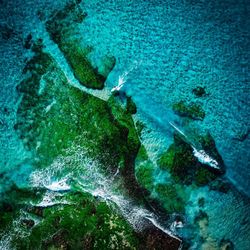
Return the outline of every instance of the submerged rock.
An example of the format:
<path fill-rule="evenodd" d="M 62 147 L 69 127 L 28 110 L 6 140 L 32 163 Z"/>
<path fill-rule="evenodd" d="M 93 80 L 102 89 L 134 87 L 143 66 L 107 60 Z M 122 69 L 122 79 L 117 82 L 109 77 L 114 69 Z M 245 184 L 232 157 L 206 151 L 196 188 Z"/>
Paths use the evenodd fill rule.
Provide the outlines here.
<path fill-rule="evenodd" d="M 199 186 L 203 186 L 216 179 L 220 175 L 224 173 L 212 168 L 202 163 L 194 156 L 193 149 L 189 144 L 182 139 L 182 137 L 175 133 L 174 138 L 174 143 L 170 146 L 166 152 L 162 154 L 158 161 L 158 164 L 161 169 L 169 171 L 175 181 L 180 182 L 187 185 L 194 183 Z M 209 136 L 205 136 L 200 139 L 201 144 L 205 151 L 220 163 L 220 166 L 223 166 L 223 162 L 221 157 L 218 152 L 215 146 L 214 140 Z"/>
<path fill-rule="evenodd" d="M 234 250 L 235 248 L 234 249 L 234 244 L 229 240 L 226 239 L 222 239 L 219 245 L 220 249 L 221 250 Z"/>
<path fill-rule="evenodd" d="M 31 219 L 22 219 L 21 222 L 22 224 L 29 228 L 32 228 L 35 224 L 35 222 Z"/>
<path fill-rule="evenodd" d="M 29 49 L 31 48 L 32 44 L 32 35 L 30 34 L 25 38 L 24 43 L 24 48 Z"/>
<path fill-rule="evenodd" d="M 133 100 L 132 101 L 132 97 L 127 97 L 126 110 L 127 112 L 131 114 L 135 114 L 137 111 L 136 105 L 135 104 Z"/>
<path fill-rule="evenodd" d="M 81 41 L 79 37 L 80 31 L 76 28 L 78 28 L 77 23 L 81 23 L 84 19 L 86 15 L 77 3 L 72 2 L 66 5 L 64 9 L 58 11 L 52 14 L 50 18 L 45 23 L 46 28 L 49 33 L 51 38 L 58 46 L 64 55 L 74 74 L 76 78 L 83 85 L 89 88 L 97 89 L 101 89 L 104 87 L 104 83 L 108 75 L 113 68 L 116 60 L 113 56 L 105 56 L 102 61 L 102 65 L 99 69 L 93 67 L 88 57 L 89 54 L 92 50 L 92 48 L 84 46 Z"/>
<path fill-rule="evenodd" d="M 205 117 L 205 113 L 201 106 L 195 103 L 192 103 L 188 104 L 183 101 L 182 101 L 175 103 L 172 107 L 174 112 L 179 115 L 181 116 L 190 118 L 196 120 L 203 120 Z"/>
<path fill-rule="evenodd" d="M 195 96 L 200 97 L 202 97 L 206 95 L 206 92 L 204 87 L 198 86 L 192 90 L 192 92 Z"/>
<path fill-rule="evenodd" d="M 185 209 L 185 202 L 179 194 L 175 185 L 173 184 L 157 184 L 155 190 L 155 191 L 157 194 L 164 207 L 168 213 L 184 213 Z"/>
<path fill-rule="evenodd" d="M 181 245 L 181 241 L 176 238 L 175 238 L 163 233 L 162 231 L 149 228 L 149 229 L 144 231 L 143 234 L 144 237 L 143 238 L 144 241 L 142 245 L 143 247 L 142 249 L 150 250 L 153 249 L 157 249 L 162 250 L 160 249 L 169 250 L 175 250 L 180 249 Z"/>

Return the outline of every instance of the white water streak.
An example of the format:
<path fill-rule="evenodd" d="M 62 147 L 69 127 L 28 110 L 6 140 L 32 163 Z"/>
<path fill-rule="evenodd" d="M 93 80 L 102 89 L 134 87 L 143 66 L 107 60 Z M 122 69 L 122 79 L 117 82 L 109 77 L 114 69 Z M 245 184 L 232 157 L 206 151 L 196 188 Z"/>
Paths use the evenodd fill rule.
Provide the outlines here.
<path fill-rule="evenodd" d="M 69 151 L 69 156 L 60 157 L 56 160 L 53 163 L 50 167 L 42 171 L 37 171 L 32 174 L 32 182 L 35 187 L 44 187 L 48 189 L 48 191 L 42 201 L 36 205 L 43 206 L 55 204 L 62 202 L 62 201 L 56 199 L 63 197 L 62 189 L 66 189 L 68 191 L 69 189 L 80 190 L 102 199 L 112 206 L 117 208 L 120 212 L 136 230 L 141 230 L 150 225 L 149 221 L 155 226 L 165 233 L 179 240 L 171 231 L 164 227 L 158 222 L 158 218 L 150 211 L 136 204 L 136 202 L 127 197 L 125 193 L 122 193 L 123 188 L 118 170 L 113 176 L 107 176 L 101 172 L 99 164 L 95 161 L 89 160 L 86 153 L 79 147 L 72 147 Z M 57 176 L 61 175 L 61 179 L 58 177 L 56 182 L 52 180 Z M 119 189 L 119 193 L 115 191 Z M 54 194 L 59 194 L 59 197 Z M 55 192 L 51 192 L 52 189 Z"/>
<path fill-rule="evenodd" d="M 184 136 L 187 141 L 191 146 L 192 147 L 194 156 L 197 158 L 200 163 L 205 164 L 211 167 L 216 169 L 220 169 L 218 162 L 207 154 L 203 149 L 199 150 L 190 142 L 188 142 L 188 138 L 187 135 L 171 122 L 168 123 L 179 133 L 183 136 Z"/>
<path fill-rule="evenodd" d="M 130 73 L 138 67 L 141 63 L 141 61 L 138 62 L 136 61 L 135 60 L 134 65 L 131 66 L 129 70 L 125 71 L 122 75 L 119 75 L 118 82 L 118 84 L 111 89 L 111 92 L 115 92 L 120 91 L 122 87 L 123 87 L 126 82 L 128 78 L 128 74 Z"/>

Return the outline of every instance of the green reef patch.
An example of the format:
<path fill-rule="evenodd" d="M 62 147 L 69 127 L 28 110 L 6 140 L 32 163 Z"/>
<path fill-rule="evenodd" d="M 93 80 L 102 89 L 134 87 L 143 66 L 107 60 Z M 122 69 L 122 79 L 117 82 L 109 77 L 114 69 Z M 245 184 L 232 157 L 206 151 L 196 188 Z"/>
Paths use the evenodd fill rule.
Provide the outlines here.
<path fill-rule="evenodd" d="M 185 211 L 186 200 L 185 199 L 185 193 L 183 189 L 183 188 L 172 183 L 168 184 L 157 184 L 156 187 L 155 191 L 161 202 L 163 206 L 169 214 L 170 213 L 184 213 Z"/>
<path fill-rule="evenodd" d="M 126 109 L 128 113 L 133 114 L 135 114 L 137 111 L 136 105 L 135 104 L 133 100 L 132 101 L 132 97 L 127 97 Z"/>
<path fill-rule="evenodd" d="M 196 120 L 203 120 L 205 117 L 205 113 L 201 106 L 199 104 L 193 103 L 189 103 L 189 104 L 183 101 L 178 101 L 180 102 L 174 103 L 172 107 L 174 112 L 179 115 L 183 117 L 187 117 Z"/>
<path fill-rule="evenodd" d="M 52 14 L 50 18 L 46 21 L 45 25 L 48 32 L 51 38 L 58 46 L 64 55 L 74 74 L 77 80 L 83 85 L 89 88 L 98 89 L 102 89 L 108 75 L 115 65 L 116 60 L 113 56 L 107 55 L 101 57 L 102 63 L 98 68 L 93 66 L 89 58 L 89 53 L 94 49 L 89 47 L 82 44 L 81 32 L 79 28 L 79 23 L 82 23 L 86 15 L 78 4 L 74 2 L 71 2 L 66 5 L 63 10 L 59 10 Z"/>
<path fill-rule="evenodd" d="M 140 188 L 135 178 L 134 167 L 136 157 L 140 147 L 140 141 L 130 112 L 121 106 L 113 95 L 107 102 L 102 100 L 78 89 L 70 85 L 64 74 L 51 55 L 43 51 L 42 39 L 32 46 L 34 56 L 28 61 L 24 71 L 24 78 L 17 87 L 21 98 L 17 114 L 17 121 L 15 128 L 27 149 L 33 153 L 33 164 L 37 169 L 49 167 L 59 157 L 66 157 L 73 152 L 69 150 L 74 144 L 87 154 L 89 158 L 97 160 L 105 174 L 112 174 L 119 169 L 124 181 L 124 188 L 130 196 L 143 200 Z M 31 219 L 25 219 L 21 224 L 30 231 L 30 235 L 22 239 L 15 233 L 13 241 L 17 249 L 31 249 L 38 246 L 43 249 L 133 249 L 143 237 L 149 237 L 147 233 L 138 236 L 127 222 L 103 202 L 99 201 L 88 195 L 79 194 L 75 195 L 70 192 L 67 199 L 75 204 L 56 205 L 45 208 L 31 208 L 28 212 L 33 213 L 40 218 L 38 225 Z M 8 212 L 4 217 L 4 224 L 14 219 L 8 217 Z M 74 162 L 68 163 L 70 167 Z M 33 195 L 29 195 L 32 201 Z M 163 234 L 158 231 L 157 235 Z"/>
<path fill-rule="evenodd" d="M 178 183 L 182 183 L 186 185 L 196 184 L 198 186 L 203 186 L 208 184 L 214 180 L 223 173 L 215 170 L 205 164 L 203 164 L 194 156 L 193 149 L 182 137 L 175 133 L 174 138 L 174 143 L 170 145 L 167 151 L 162 154 L 158 160 L 158 164 L 161 169 L 166 170 L 170 172 L 174 181 Z M 210 135 L 205 136 L 200 138 L 200 142 L 204 150 L 212 157 L 218 161 L 221 167 L 223 167 L 223 162 L 221 157 L 216 149 L 214 141 Z"/>
<path fill-rule="evenodd" d="M 42 217 L 40 222 L 32 227 L 29 234 L 25 237 L 21 237 L 17 235 L 13 238 L 12 243 L 17 249 L 136 249 L 139 243 L 138 237 L 129 224 L 119 215 L 105 203 L 94 198 L 87 194 L 81 193 L 71 193 L 69 199 L 72 203 L 68 205 L 61 205 L 44 208 L 42 210 Z M 33 212 L 37 213 L 38 210 Z"/>
<path fill-rule="evenodd" d="M 192 90 L 192 93 L 197 97 L 203 97 L 207 95 L 205 87 L 199 86 L 198 86 Z"/>
<path fill-rule="evenodd" d="M 147 154 L 145 147 L 142 144 L 137 155 L 136 162 L 136 168 L 135 172 L 136 178 L 140 186 L 144 188 L 149 192 L 150 192 L 153 190 L 154 186 L 154 176 L 153 178 L 154 170 L 154 166 L 152 162 L 150 160 Z"/>
<path fill-rule="evenodd" d="M 142 144 L 137 155 L 136 161 L 136 165 L 135 170 L 136 178 L 140 186 L 146 190 L 144 194 L 145 199 L 148 201 L 151 206 L 156 208 L 161 211 L 165 214 L 178 213 L 185 213 L 185 206 L 187 197 L 186 196 L 185 188 L 182 186 L 175 183 L 157 183 L 155 175 L 155 169 L 156 167 L 150 159 L 144 146 Z"/>
<path fill-rule="evenodd" d="M 88 152 L 89 156 L 97 159 L 107 167 L 115 169 L 119 167 L 124 168 L 125 164 L 130 164 L 136 156 L 140 143 L 131 115 L 116 103 L 115 99 L 111 99 L 107 102 L 79 90 L 69 84 L 64 74 L 51 56 L 43 51 L 41 46 L 36 44 L 33 57 L 28 61 L 24 71 L 27 77 L 19 84 L 17 88 L 22 97 L 17 114 L 17 123 L 15 126 L 21 138 L 28 149 L 34 152 L 37 166 L 41 167 L 50 165 L 55 157 L 66 154 L 66 149 L 70 148 L 74 142 Z"/>

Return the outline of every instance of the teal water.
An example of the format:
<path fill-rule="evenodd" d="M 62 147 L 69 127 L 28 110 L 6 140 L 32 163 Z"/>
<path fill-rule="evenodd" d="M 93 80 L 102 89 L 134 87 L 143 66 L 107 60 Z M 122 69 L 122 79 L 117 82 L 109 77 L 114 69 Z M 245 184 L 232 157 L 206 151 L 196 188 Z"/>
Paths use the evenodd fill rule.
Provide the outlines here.
<path fill-rule="evenodd" d="M 103 1 L 88 0 L 79 4 L 88 15 L 80 26 L 79 36 L 82 44 L 91 46 L 95 49 L 89 54 L 89 59 L 94 66 L 100 66 L 102 55 L 113 55 L 116 59 L 115 67 L 108 76 L 104 89 L 92 91 L 81 87 L 82 91 L 86 91 L 107 100 L 110 95 L 110 91 L 123 76 L 125 82 L 122 92 L 132 96 L 138 110 L 133 119 L 142 121 L 146 126 L 142 133 L 141 139 L 154 165 L 154 184 L 168 183 L 170 178 L 168 173 L 160 170 L 156 163 L 159 156 L 173 141 L 173 129 L 169 122 L 176 124 L 192 142 L 196 141 L 196 135 L 209 131 L 215 140 L 217 148 L 224 161 L 226 170 L 225 178 L 233 184 L 232 190 L 227 194 L 214 191 L 205 186 L 194 190 L 189 185 L 182 194 L 187 199 L 184 228 L 173 231 L 177 236 L 188 240 L 191 245 L 188 249 L 224 249 L 217 243 L 224 239 L 232 241 L 235 249 L 249 249 L 249 186 L 250 182 L 249 155 L 249 82 L 248 62 L 249 54 L 249 23 L 248 16 L 250 4 L 246 1 L 148 1 Z M 1 26 L 7 24 L 13 31 L 7 39 L 2 27 L 0 49 L 1 53 L 0 124 L 1 133 L 0 138 L 0 194 L 2 199 L 8 199 L 9 192 L 15 185 L 19 188 L 47 188 L 46 194 L 38 201 L 45 206 L 68 203 L 68 199 L 56 191 L 52 185 L 62 179 L 62 185 L 59 189 L 79 190 L 90 194 L 116 206 L 125 219 L 139 230 L 144 217 L 151 216 L 158 226 L 169 232 L 173 219 L 166 220 L 160 219 L 145 208 L 138 207 L 134 199 L 119 191 L 120 183 L 101 175 L 98 168 L 93 168 L 89 161 L 73 147 L 74 156 L 77 162 L 75 169 L 67 166 L 68 159 L 60 158 L 44 170 L 36 170 L 33 161 L 35 155 L 24 147 L 14 128 L 17 119 L 16 114 L 21 99 L 16 90 L 16 85 L 22 78 L 22 70 L 25 65 L 25 58 L 31 57 L 31 53 L 23 48 L 24 38 L 31 32 L 34 38 L 43 38 L 48 52 L 53 56 L 72 83 L 79 86 L 57 45 L 51 41 L 43 23 L 39 19 L 37 13 L 40 9 L 46 19 L 55 10 L 62 8 L 65 2 L 55 3 L 48 1 L 25 2 L 21 1 L 1 1 Z M 206 114 L 204 120 L 186 120 L 175 114 L 172 109 L 172 104 L 182 100 L 200 104 Z M 197 200 L 203 197 L 206 201 L 203 209 L 208 214 L 209 222 L 201 221 L 199 227 L 194 223 L 194 219 L 200 208 L 197 204 Z M 208 95 L 198 98 L 191 91 L 198 86 L 204 87 Z M 5 233 L 0 245 L 4 249 L 8 249 L 8 237 Z"/>
<path fill-rule="evenodd" d="M 190 1 L 123 1 L 115 2 L 97 1 L 96 6 L 93 1 L 87 1 L 86 8 L 88 15 L 83 29 L 86 42 L 95 46 L 96 50 L 93 61 L 98 54 L 107 52 L 115 55 L 118 59 L 119 63 L 108 79 L 111 87 L 121 73 L 140 62 L 140 66 L 130 73 L 125 87 L 127 92 L 133 96 L 141 109 L 150 116 L 154 116 L 168 127 L 167 121 L 172 120 L 169 110 L 174 102 L 184 99 L 190 101 L 200 102 L 206 113 L 206 118 L 201 122 L 195 122 L 192 126 L 197 126 L 203 129 L 209 129 L 215 138 L 218 147 L 228 168 L 227 173 L 230 178 L 248 193 L 249 178 L 248 163 L 249 154 L 247 150 L 249 143 L 249 138 L 242 142 L 234 140 L 238 133 L 248 130 L 249 125 L 247 119 L 249 113 L 248 96 L 249 92 L 247 63 L 249 35 L 247 32 L 248 28 L 247 11 L 249 7 L 245 1 L 229 1 L 218 3 L 214 1 L 206 2 L 201 0 L 197 3 Z M 192 89 L 200 85 L 206 87 L 210 97 L 198 99 L 192 94 Z M 245 159 L 238 155 L 245 155 Z M 93 4 L 97 8 L 92 8 Z"/>

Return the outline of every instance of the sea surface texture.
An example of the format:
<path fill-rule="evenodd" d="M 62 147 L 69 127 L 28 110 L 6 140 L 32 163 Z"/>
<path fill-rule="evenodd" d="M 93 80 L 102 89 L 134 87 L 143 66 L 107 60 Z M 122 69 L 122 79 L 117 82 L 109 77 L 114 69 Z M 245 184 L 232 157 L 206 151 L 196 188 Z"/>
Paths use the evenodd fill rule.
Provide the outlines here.
<path fill-rule="evenodd" d="M 249 52 L 250 2 L 246 0 L 96 0 L 32 0 L 0 0 L 0 241 L 0 250 L 59 250 L 66 249 L 103 250 L 107 249 L 180 250 L 248 250 L 250 246 L 250 150 L 250 115 Z"/>

